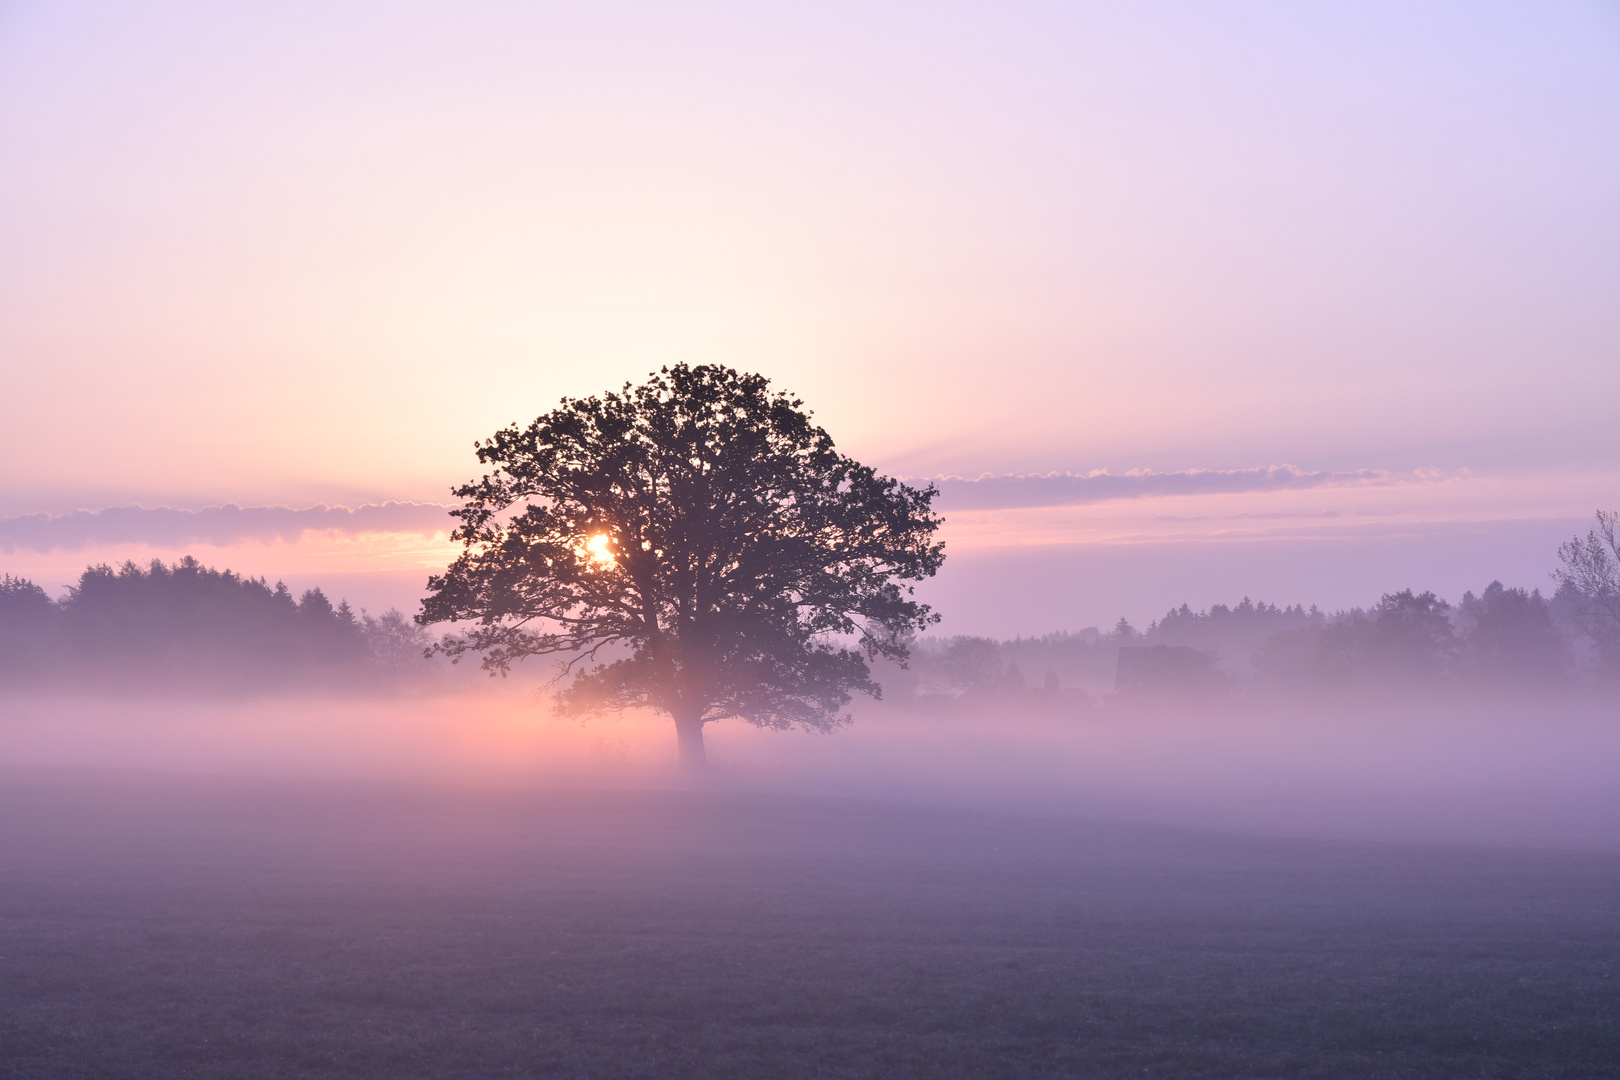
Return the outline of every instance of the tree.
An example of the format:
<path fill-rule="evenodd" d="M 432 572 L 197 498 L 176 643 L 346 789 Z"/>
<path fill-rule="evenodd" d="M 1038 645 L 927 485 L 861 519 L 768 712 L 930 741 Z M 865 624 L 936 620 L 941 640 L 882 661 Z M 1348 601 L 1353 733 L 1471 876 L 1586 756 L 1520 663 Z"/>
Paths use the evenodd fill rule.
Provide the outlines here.
<path fill-rule="evenodd" d="M 1004 666 L 1000 644 L 989 638 L 958 635 L 949 639 L 929 657 L 936 679 L 944 688 L 957 693 L 978 689 L 990 689 L 1002 680 Z"/>
<path fill-rule="evenodd" d="M 1329 677 L 1357 679 L 1370 677 L 1398 684 L 1433 682 L 1444 675 L 1457 645 L 1448 614 L 1449 605 L 1428 591 L 1417 595 L 1409 589 L 1384 595 L 1368 616 L 1353 611 L 1349 616 L 1328 626 L 1322 634 L 1320 661 Z"/>
<path fill-rule="evenodd" d="M 399 677 L 419 671 L 424 663 L 424 654 L 430 644 L 428 633 L 395 608 L 390 608 L 376 619 L 365 613 L 359 621 L 375 662 L 389 674 Z"/>
<path fill-rule="evenodd" d="M 4 574 L 0 576 L 0 674 L 37 672 L 55 644 L 55 633 L 58 628 L 59 609 L 42 587 L 26 579 Z"/>
<path fill-rule="evenodd" d="M 418 623 L 473 622 L 474 627 L 435 646 L 455 658 L 477 651 L 490 674 L 505 674 L 521 658 L 552 654 L 562 658 L 560 703 L 581 712 L 645 706 L 672 717 L 684 761 L 702 762 L 704 724 L 735 717 L 764 728 L 829 730 L 849 720 L 842 712 L 853 691 L 881 696 L 866 663 L 879 657 L 905 662 L 906 635 L 938 621 L 907 584 L 934 575 L 943 560 L 932 486 L 915 489 L 842 455 L 797 399 L 771 390 L 767 379 L 718 366 L 680 364 L 616 393 L 564 401 L 524 429 L 511 425 L 475 447 L 479 461 L 494 470 L 455 490 L 461 554 L 444 574 L 432 576 Z"/>
<path fill-rule="evenodd" d="M 1540 590 L 1529 592 L 1521 588 L 1504 588 L 1499 581 L 1493 581 L 1478 599 L 1469 591 L 1457 608 L 1464 631 L 1461 641 L 1463 663 L 1471 676 L 1489 683 L 1547 684 L 1565 675 L 1570 667 L 1569 649 Z"/>
<path fill-rule="evenodd" d="M 1372 650 L 1387 670 L 1418 679 L 1434 678 L 1444 673 L 1456 646 L 1455 633 L 1449 618 L 1450 605 L 1429 590 L 1417 595 L 1409 589 L 1382 596 L 1372 612 L 1375 631 Z"/>
<path fill-rule="evenodd" d="M 54 611 L 54 605 L 45 590 L 30 580 L 7 574 L 0 575 L 0 626 L 10 627 L 14 626 L 23 631 L 34 631 L 51 617 Z"/>
<path fill-rule="evenodd" d="M 1620 513 L 1600 511 L 1596 513 L 1598 525 L 1583 538 L 1576 536 L 1559 547 L 1558 557 L 1562 565 L 1553 575 L 1561 587 L 1572 591 L 1580 600 L 1578 616 L 1582 630 L 1598 643 L 1611 661 L 1620 661 L 1620 541 L 1617 537 L 1617 529 L 1620 525 Z"/>
<path fill-rule="evenodd" d="M 1458 647 L 1449 616 L 1449 605 L 1430 592 L 1418 594 L 1409 589 L 1382 596 L 1371 612 L 1355 609 L 1270 636 L 1257 653 L 1253 664 L 1262 681 L 1280 686 L 1315 687 L 1341 692 L 1357 688 L 1365 692 L 1403 692 L 1421 684 L 1435 684 L 1448 674 Z"/>
<path fill-rule="evenodd" d="M 272 589 L 263 578 L 250 578 L 205 566 L 189 555 L 168 566 L 155 558 L 145 568 L 129 561 L 115 570 L 106 564 L 88 567 L 60 605 L 60 619 L 70 667 L 97 678 L 198 681 L 280 680 L 314 668 L 335 669 L 365 659 L 365 640 L 346 603 L 335 608 L 320 589 L 311 589 L 297 602 L 283 582 Z"/>

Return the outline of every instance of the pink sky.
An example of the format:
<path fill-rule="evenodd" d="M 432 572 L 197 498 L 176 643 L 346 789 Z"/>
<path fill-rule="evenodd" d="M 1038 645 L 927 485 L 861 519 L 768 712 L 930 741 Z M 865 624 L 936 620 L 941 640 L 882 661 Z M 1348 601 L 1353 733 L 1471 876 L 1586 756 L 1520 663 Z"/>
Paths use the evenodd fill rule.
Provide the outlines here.
<path fill-rule="evenodd" d="M 79 510 L 438 503 L 474 470 L 472 440 L 675 359 L 760 370 L 803 396 L 846 451 L 906 477 L 1167 472 L 1205 478 L 1131 489 L 1064 480 L 948 492 L 952 552 L 936 591 L 955 629 L 1040 632 L 1252 595 L 1282 602 L 1369 603 L 1382 589 L 1545 585 L 1557 540 L 1620 494 L 1620 11 L 1610 4 L 1122 4 L 660 5 L 22 4 L 0 6 L 0 353 L 7 401 L 0 437 L 0 519 Z M 302 519 L 266 535 L 139 525 L 41 541 L 0 520 L 0 567 L 58 586 L 89 559 L 180 554 L 292 581 L 331 581 L 373 606 L 408 603 L 444 550 L 421 523 Z M 1323 481 L 1279 486 L 1241 480 L 1285 465 Z"/>

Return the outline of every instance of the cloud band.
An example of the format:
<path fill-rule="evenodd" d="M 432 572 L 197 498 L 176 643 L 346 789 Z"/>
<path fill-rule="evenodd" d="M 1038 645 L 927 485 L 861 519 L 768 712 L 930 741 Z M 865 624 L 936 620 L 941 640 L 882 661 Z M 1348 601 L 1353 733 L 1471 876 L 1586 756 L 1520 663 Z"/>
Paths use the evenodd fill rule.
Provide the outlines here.
<path fill-rule="evenodd" d="M 1192 470 L 1176 472 L 1133 471 L 1117 474 L 1106 472 L 987 476 L 971 479 L 953 476 L 933 479 L 941 493 L 941 509 L 983 510 L 1067 506 L 1141 497 L 1245 493 L 1335 487 L 1386 486 L 1443 481 L 1453 476 L 1435 469 L 1404 473 L 1367 469 L 1339 472 L 1302 470 L 1290 465 L 1233 470 Z"/>
<path fill-rule="evenodd" d="M 196 510 L 132 506 L 77 511 L 63 515 L 31 514 L 0 519 L 0 550 L 9 553 L 22 550 L 44 553 L 134 543 L 163 548 L 198 543 L 223 546 L 246 541 L 295 542 L 307 532 L 366 533 L 433 533 L 451 528 L 447 507 L 437 504 L 387 502 L 350 507 L 319 505 L 307 508 L 225 505 Z"/>
<path fill-rule="evenodd" d="M 223 505 L 196 510 L 134 506 L 75 511 L 65 515 L 32 514 L 0 518 L 0 552 L 74 550 L 133 543 L 168 549 L 195 543 L 223 546 L 246 541 L 295 542 L 307 532 L 430 534 L 450 529 L 449 506 L 429 503 L 387 502 L 354 507 L 317 505 L 309 507 Z M 1434 469 L 1402 474 L 1384 470 L 1310 471 L 1285 465 L 1235 470 L 1141 471 L 986 476 L 971 479 L 954 476 L 935 478 L 942 510 L 986 510 L 1069 506 L 1140 497 L 1246 493 L 1317 488 L 1434 483 L 1454 476 Z"/>

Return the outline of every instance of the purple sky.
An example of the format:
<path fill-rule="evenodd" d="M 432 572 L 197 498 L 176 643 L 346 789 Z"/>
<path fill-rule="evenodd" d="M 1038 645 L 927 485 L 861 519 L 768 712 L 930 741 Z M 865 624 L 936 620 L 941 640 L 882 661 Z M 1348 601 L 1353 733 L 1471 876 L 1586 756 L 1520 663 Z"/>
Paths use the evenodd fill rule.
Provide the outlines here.
<path fill-rule="evenodd" d="M 442 550 L 421 536 L 420 512 L 360 507 L 439 501 L 473 470 L 472 440 L 675 359 L 758 369 L 803 396 L 846 451 L 906 477 L 946 477 L 953 554 L 936 590 L 954 629 L 1028 633 L 1152 615 L 1181 600 L 1369 603 L 1383 589 L 1546 583 L 1556 541 L 1620 499 L 1620 8 L 1604 3 L 649 5 L 176 4 L 0 3 L 0 351 L 8 403 L 0 434 L 0 566 L 57 585 L 88 559 L 179 554 L 275 576 L 341 580 L 374 605 L 408 602 Z M 169 512 L 36 517 L 137 506 Z"/>

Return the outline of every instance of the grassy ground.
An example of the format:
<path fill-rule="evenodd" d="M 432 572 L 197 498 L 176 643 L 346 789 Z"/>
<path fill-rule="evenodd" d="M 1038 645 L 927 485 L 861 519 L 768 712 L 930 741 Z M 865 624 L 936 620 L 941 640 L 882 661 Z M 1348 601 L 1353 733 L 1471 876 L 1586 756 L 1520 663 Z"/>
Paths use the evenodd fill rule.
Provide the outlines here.
<path fill-rule="evenodd" d="M 0 1077 L 1148 1077 L 1614 1077 L 1620 1070 L 1620 860 L 1612 856 L 1289 842 L 866 803 L 702 793 L 508 793 L 143 782 L 101 773 L 0 775 Z"/>

